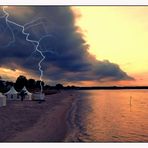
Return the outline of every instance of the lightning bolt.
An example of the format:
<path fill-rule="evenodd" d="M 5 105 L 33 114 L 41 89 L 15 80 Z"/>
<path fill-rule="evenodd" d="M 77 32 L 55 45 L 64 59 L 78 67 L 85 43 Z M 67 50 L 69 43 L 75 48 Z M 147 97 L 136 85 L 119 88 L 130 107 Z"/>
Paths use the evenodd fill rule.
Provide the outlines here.
<path fill-rule="evenodd" d="M 3 6 L 3 9 L 2 9 L 5 15 L 0 18 L 4 18 L 5 16 L 6 23 L 12 34 L 12 39 L 13 37 L 12 41 L 9 42 L 9 45 L 15 42 L 15 35 L 14 37 L 13 31 L 9 25 L 10 24 L 12 24 L 17 26 L 21 28 L 22 30 L 22 35 L 23 33 L 26 37 L 26 41 L 27 41 L 33 44 L 34 46 L 35 44 L 35 51 L 33 52 L 37 52 L 36 51 L 40 54 L 42 58 L 39 62 L 38 65 L 40 73 L 40 95 L 42 95 L 43 91 L 42 81 L 43 79 L 43 72 L 42 67 L 41 65 L 45 58 L 44 54 L 42 53 L 45 52 L 49 52 L 53 53 L 54 52 L 47 50 L 49 51 L 42 51 L 39 49 L 40 43 L 41 40 L 45 37 L 52 36 L 50 35 L 46 35 L 41 38 L 40 39 L 39 41 L 30 39 L 29 38 L 30 33 L 26 33 L 25 30 L 25 26 L 29 25 L 31 23 L 24 24 L 26 25 L 21 25 L 8 19 L 9 15 L 9 13 L 5 10 L 5 6 Z M 35 21 L 30 22 L 32 23 Z M 30 25 L 33 26 L 35 25 Z"/>

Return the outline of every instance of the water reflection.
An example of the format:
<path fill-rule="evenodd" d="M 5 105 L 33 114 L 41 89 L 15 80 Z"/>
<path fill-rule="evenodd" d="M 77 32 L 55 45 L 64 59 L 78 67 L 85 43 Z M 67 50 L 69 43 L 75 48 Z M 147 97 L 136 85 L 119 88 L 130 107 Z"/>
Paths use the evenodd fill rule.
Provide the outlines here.
<path fill-rule="evenodd" d="M 84 90 L 84 93 L 88 94 L 83 97 L 84 102 L 86 99 L 87 101 L 91 107 L 91 111 L 86 113 L 84 118 L 84 115 L 82 119 L 82 121 L 84 124 L 86 131 L 89 136 L 91 140 L 89 141 L 110 142 L 130 142 L 128 141 L 137 142 L 144 142 L 142 141 L 148 142 L 148 90 L 118 90 L 114 91 L 108 90 L 93 90 L 85 92 Z M 81 113 L 85 112 L 86 106 L 83 106 L 83 108 L 81 108 Z"/>

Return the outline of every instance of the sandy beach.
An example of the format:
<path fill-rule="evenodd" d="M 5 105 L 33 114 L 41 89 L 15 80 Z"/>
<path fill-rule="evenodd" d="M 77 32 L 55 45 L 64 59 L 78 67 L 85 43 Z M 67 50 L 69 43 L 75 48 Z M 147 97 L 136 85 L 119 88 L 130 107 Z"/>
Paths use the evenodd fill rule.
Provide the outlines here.
<path fill-rule="evenodd" d="M 45 102 L 39 103 L 36 101 L 8 101 L 6 107 L 1 107 L 0 110 L 0 142 L 58 142 L 63 141 L 66 135 L 67 131 L 67 124 L 66 119 L 67 113 L 71 107 L 74 98 L 72 94 L 72 92 L 61 92 L 56 94 L 50 95 L 46 95 L 46 100 Z"/>

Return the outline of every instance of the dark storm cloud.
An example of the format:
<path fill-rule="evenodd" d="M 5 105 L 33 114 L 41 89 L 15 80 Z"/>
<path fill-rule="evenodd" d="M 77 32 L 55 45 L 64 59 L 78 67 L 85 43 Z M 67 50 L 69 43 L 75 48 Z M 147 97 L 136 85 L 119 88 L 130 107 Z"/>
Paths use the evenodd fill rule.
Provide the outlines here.
<path fill-rule="evenodd" d="M 69 7 L 26 7 L 26 11 L 29 9 L 30 15 L 21 14 L 26 17 L 22 19 L 18 16 L 9 11 L 10 15 L 9 19 L 15 21 L 15 22 L 25 26 L 25 32 L 30 33 L 29 39 L 36 40 L 40 41 L 40 50 L 42 50 L 46 58 L 42 66 L 46 78 L 53 80 L 72 81 L 95 80 L 101 81 L 102 80 L 131 80 L 133 79 L 120 69 L 119 65 L 106 61 L 100 61 L 96 60 L 93 56 L 88 53 L 88 46 L 81 33 L 78 33 L 78 28 L 74 24 L 75 17 L 73 13 Z M 35 73 L 39 74 L 38 67 L 38 63 L 41 58 L 38 52 L 33 52 L 35 45 L 25 41 L 26 36 L 21 34 L 21 28 L 11 25 L 11 31 L 9 27 L 5 28 L 5 32 L 2 31 L 2 35 L 8 40 L 4 40 L 1 36 L 1 45 L 0 49 L 1 53 L 0 56 L 0 60 L 1 66 L 6 65 L 11 68 L 11 63 L 13 63 L 13 67 L 18 66 L 26 69 Z M 7 47 L 3 47 L 4 45 L 12 40 L 12 30 L 13 30 L 16 42 Z M 4 19 L 0 19 L 0 24 L 5 24 L 6 27 L 5 21 Z M 21 8 L 25 9 L 24 7 L 16 7 L 16 12 L 21 10 Z M 25 23 L 32 22 L 29 24 Z"/>

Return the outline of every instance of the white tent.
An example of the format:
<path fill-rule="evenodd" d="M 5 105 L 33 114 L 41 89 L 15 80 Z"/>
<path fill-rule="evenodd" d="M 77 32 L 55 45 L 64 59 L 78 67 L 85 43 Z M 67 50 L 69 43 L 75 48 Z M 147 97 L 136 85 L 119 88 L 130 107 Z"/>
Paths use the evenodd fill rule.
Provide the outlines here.
<path fill-rule="evenodd" d="M 6 96 L 8 100 L 18 100 L 19 99 L 18 94 L 18 93 L 13 86 L 12 86 L 9 91 L 5 93 Z"/>
<path fill-rule="evenodd" d="M 6 106 L 6 96 L 5 96 L 0 93 L 0 107 L 5 106 Z"/>
<path fill-rule="evenodd" d="M 24 99 L 28 100 L 32 100 L 32 93 L 29 92 L 25 86 L 24 86 L 22 90 L 20 91 L 24 91 L 26 94 Z"/>

